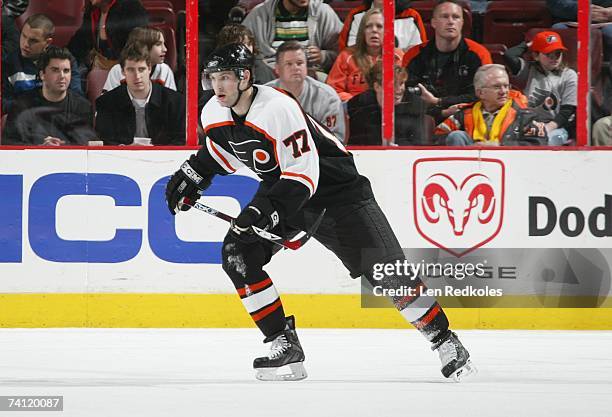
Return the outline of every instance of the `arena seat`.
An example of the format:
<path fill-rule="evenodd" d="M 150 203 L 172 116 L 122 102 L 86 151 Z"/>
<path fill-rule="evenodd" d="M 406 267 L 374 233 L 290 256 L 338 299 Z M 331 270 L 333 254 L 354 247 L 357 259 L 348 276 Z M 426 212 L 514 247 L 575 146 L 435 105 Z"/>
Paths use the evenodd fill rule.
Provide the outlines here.
<path fill-rule="evenodd" d="M 53 45 L 65 47 L 73 35 L 81 25 L 84 5 L 84 0 L 54 0 L 52 1 L 30 1 L 28 7 L 24 13 L 16 19 L 16 25 L 20 31 L 28 17 L 34 14 L 42 13 L 46 15 L 53 21 L 56 27 Z"/>
<path fill-rule="evenodd" d="M 437 2 L 436 0 L 416 0 L 411 2 L 411 7 L 418 11 L 423 21 L 427 33 L 428 39 L 434 39 L 434 31 L 431 25 L 431 20 L 434 8 Z M 466 0 L 461 0 L 463 11 L 464 25 L 462 30 L 463 36 L 468 37 L 472 34 L 472 16 L 470 3 Z"/>
<path fill-rule="evenodd" d="M 175 12 L 176 13 L 180 11 L 186 11 L 186 0 L 169 0 L 171 1 L 173 5 L 173 9 Z"/>
<path fill-rule="evenodd" d="M 500 0 L 490 2 L 487 6 L 484 16 L 483 31 L 483 43 L 493 44 L 498 43 L 504 44 L 507 46 L 516 45 L 522 41 L 525 33 L 531 28 L 536 27 L 550 27 L 552 19 L 545 2 L 538 0 Z"/>
<path fill-rule="evenodd" d="M 103 87 L 106 81 L 109 71 L 95 68 L 88 73 L 87 78 L 87 97 L 91 103 L 95 112 L 95 102 L 97 98 L 101 95 Z"/>
<path fill-rule="evenodd" d="M 160 27 L 167 26 L 176 31 L 176 15 L 172 7 L 167 5 L 153 5 L 145 3 L 145 8 L 149 15 L 149 21 L 151 26 Z"/>
<path fill-rule="evenodd" d="M 158 6 L 172 8 L 170 9 L 174 10 L 174 6 L 172 2 L 168 0 L 142 0 L 142 3 L 146 10 L 148 6 Z"/>
<path fill-rule="evenodd" d="M 351 10 L 363 4 L 362 0 L 335 0 L 330 3 L 330 5 L 338 15 L 343 22 L 350 11 Z"/>
<path fill-rule="evenodd" d="M 484 44 L 484 45 L 490 53 L 493 61 L 493 63 L 497 64 L 504 65 L 505 63 L 503 56 L 507 49 L 506 45 L 502 44 Z"/>

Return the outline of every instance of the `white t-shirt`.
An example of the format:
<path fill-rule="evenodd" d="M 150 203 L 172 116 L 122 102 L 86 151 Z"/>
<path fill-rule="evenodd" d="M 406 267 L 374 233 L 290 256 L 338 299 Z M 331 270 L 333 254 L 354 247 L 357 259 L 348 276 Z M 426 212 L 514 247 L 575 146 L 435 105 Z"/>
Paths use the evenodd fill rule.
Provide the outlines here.
<path fill-rule="evenodd" d="M 170 67 L 167 64 L 163 63 L 155 65 L 151 74 L 151 80 L 175 91 L 176 91 L 176 86 L 173 73 Z M 125 78 L 122 73 L 120 64 L 117 64 L 112 67 L 107 76 L 106 82 L 103 87 L 103 91 L 109 91 L 119 86 L 120 86 L 122 80 Z"/>

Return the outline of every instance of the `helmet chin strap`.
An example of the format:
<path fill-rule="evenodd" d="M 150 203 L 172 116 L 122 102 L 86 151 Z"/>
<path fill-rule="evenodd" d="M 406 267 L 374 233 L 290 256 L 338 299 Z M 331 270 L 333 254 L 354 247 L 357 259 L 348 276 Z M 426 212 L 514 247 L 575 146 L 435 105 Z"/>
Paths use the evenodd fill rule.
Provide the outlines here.
<path fill-rule="evenodd" d="M 238 95 L 234 103 L 229 106 L 229 107 L 233 109 L 238 103 L 242 95 L 248 88 L 244 90 L 241 90 L 240 87 L 240 82 L 237 87 Z"/>
<path fill-rule="evenodd" d="M 230 106 L 229 107 L 233 109 L 238 103 L 241 98 L 242 94 L 246 91 L 252 86 L 252 82 L 249 82 L 249 85 L 243 90 L 240 89 L 240 84 L 243 79 L 240 79 L 240 80 L 237 86 L 238 95 L 234 103 Z"/>

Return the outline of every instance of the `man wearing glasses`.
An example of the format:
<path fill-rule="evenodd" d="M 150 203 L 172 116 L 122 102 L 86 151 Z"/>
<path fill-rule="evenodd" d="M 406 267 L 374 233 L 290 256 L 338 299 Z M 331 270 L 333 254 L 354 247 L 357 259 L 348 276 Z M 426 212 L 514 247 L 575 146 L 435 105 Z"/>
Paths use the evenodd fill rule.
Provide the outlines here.
<path fill-rule="evenodd" d="M 488 64 L 479 68 L 474 77 L 474 88 L 478 101 L 461 107 L 461 109 L 449 117 L 436 128 L 435 135 L 447 135 L 445 140 L 446 146 L 464 146 L 473 145 L 488 146 L 511 145 L 538 145 L 545 142 L 546 134 L 544 123 L 533 120 L 526 124 L 527 99 L 520 91 L 510 90 L 509 78 L 504 66 L 496 64 Z"/>

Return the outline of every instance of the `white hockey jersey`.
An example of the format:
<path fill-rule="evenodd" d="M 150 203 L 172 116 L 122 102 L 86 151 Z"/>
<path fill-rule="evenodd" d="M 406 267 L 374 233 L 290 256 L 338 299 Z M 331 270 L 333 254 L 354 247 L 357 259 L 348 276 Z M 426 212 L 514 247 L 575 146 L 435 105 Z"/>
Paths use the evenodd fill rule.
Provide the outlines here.
<path fill-rule="evenodd" d="M 258 175 L 262 181 L 260 192 L 274 202 L 276 207 L 288 215 L 294 213 L 308 201 L 311 205 L 326 206 L 344 201 L 358 201 L 372 196 L 368 180 L 357 172 L 352 156 L 332 133 L 306 113 L 289 93 L 271 87 L 256 85 L 255 96 L 248 112 L 244 117 L 239 117 L 228 108 L 222 107 L 214 97 L 207 102 L 202 111 L 201 118 L 202 126 L 207 136 L 205 144 L 198 153 L 198 158 L 211 173 L 225 175 L 233 173 L 240 167 L 246 166 Z"/>

